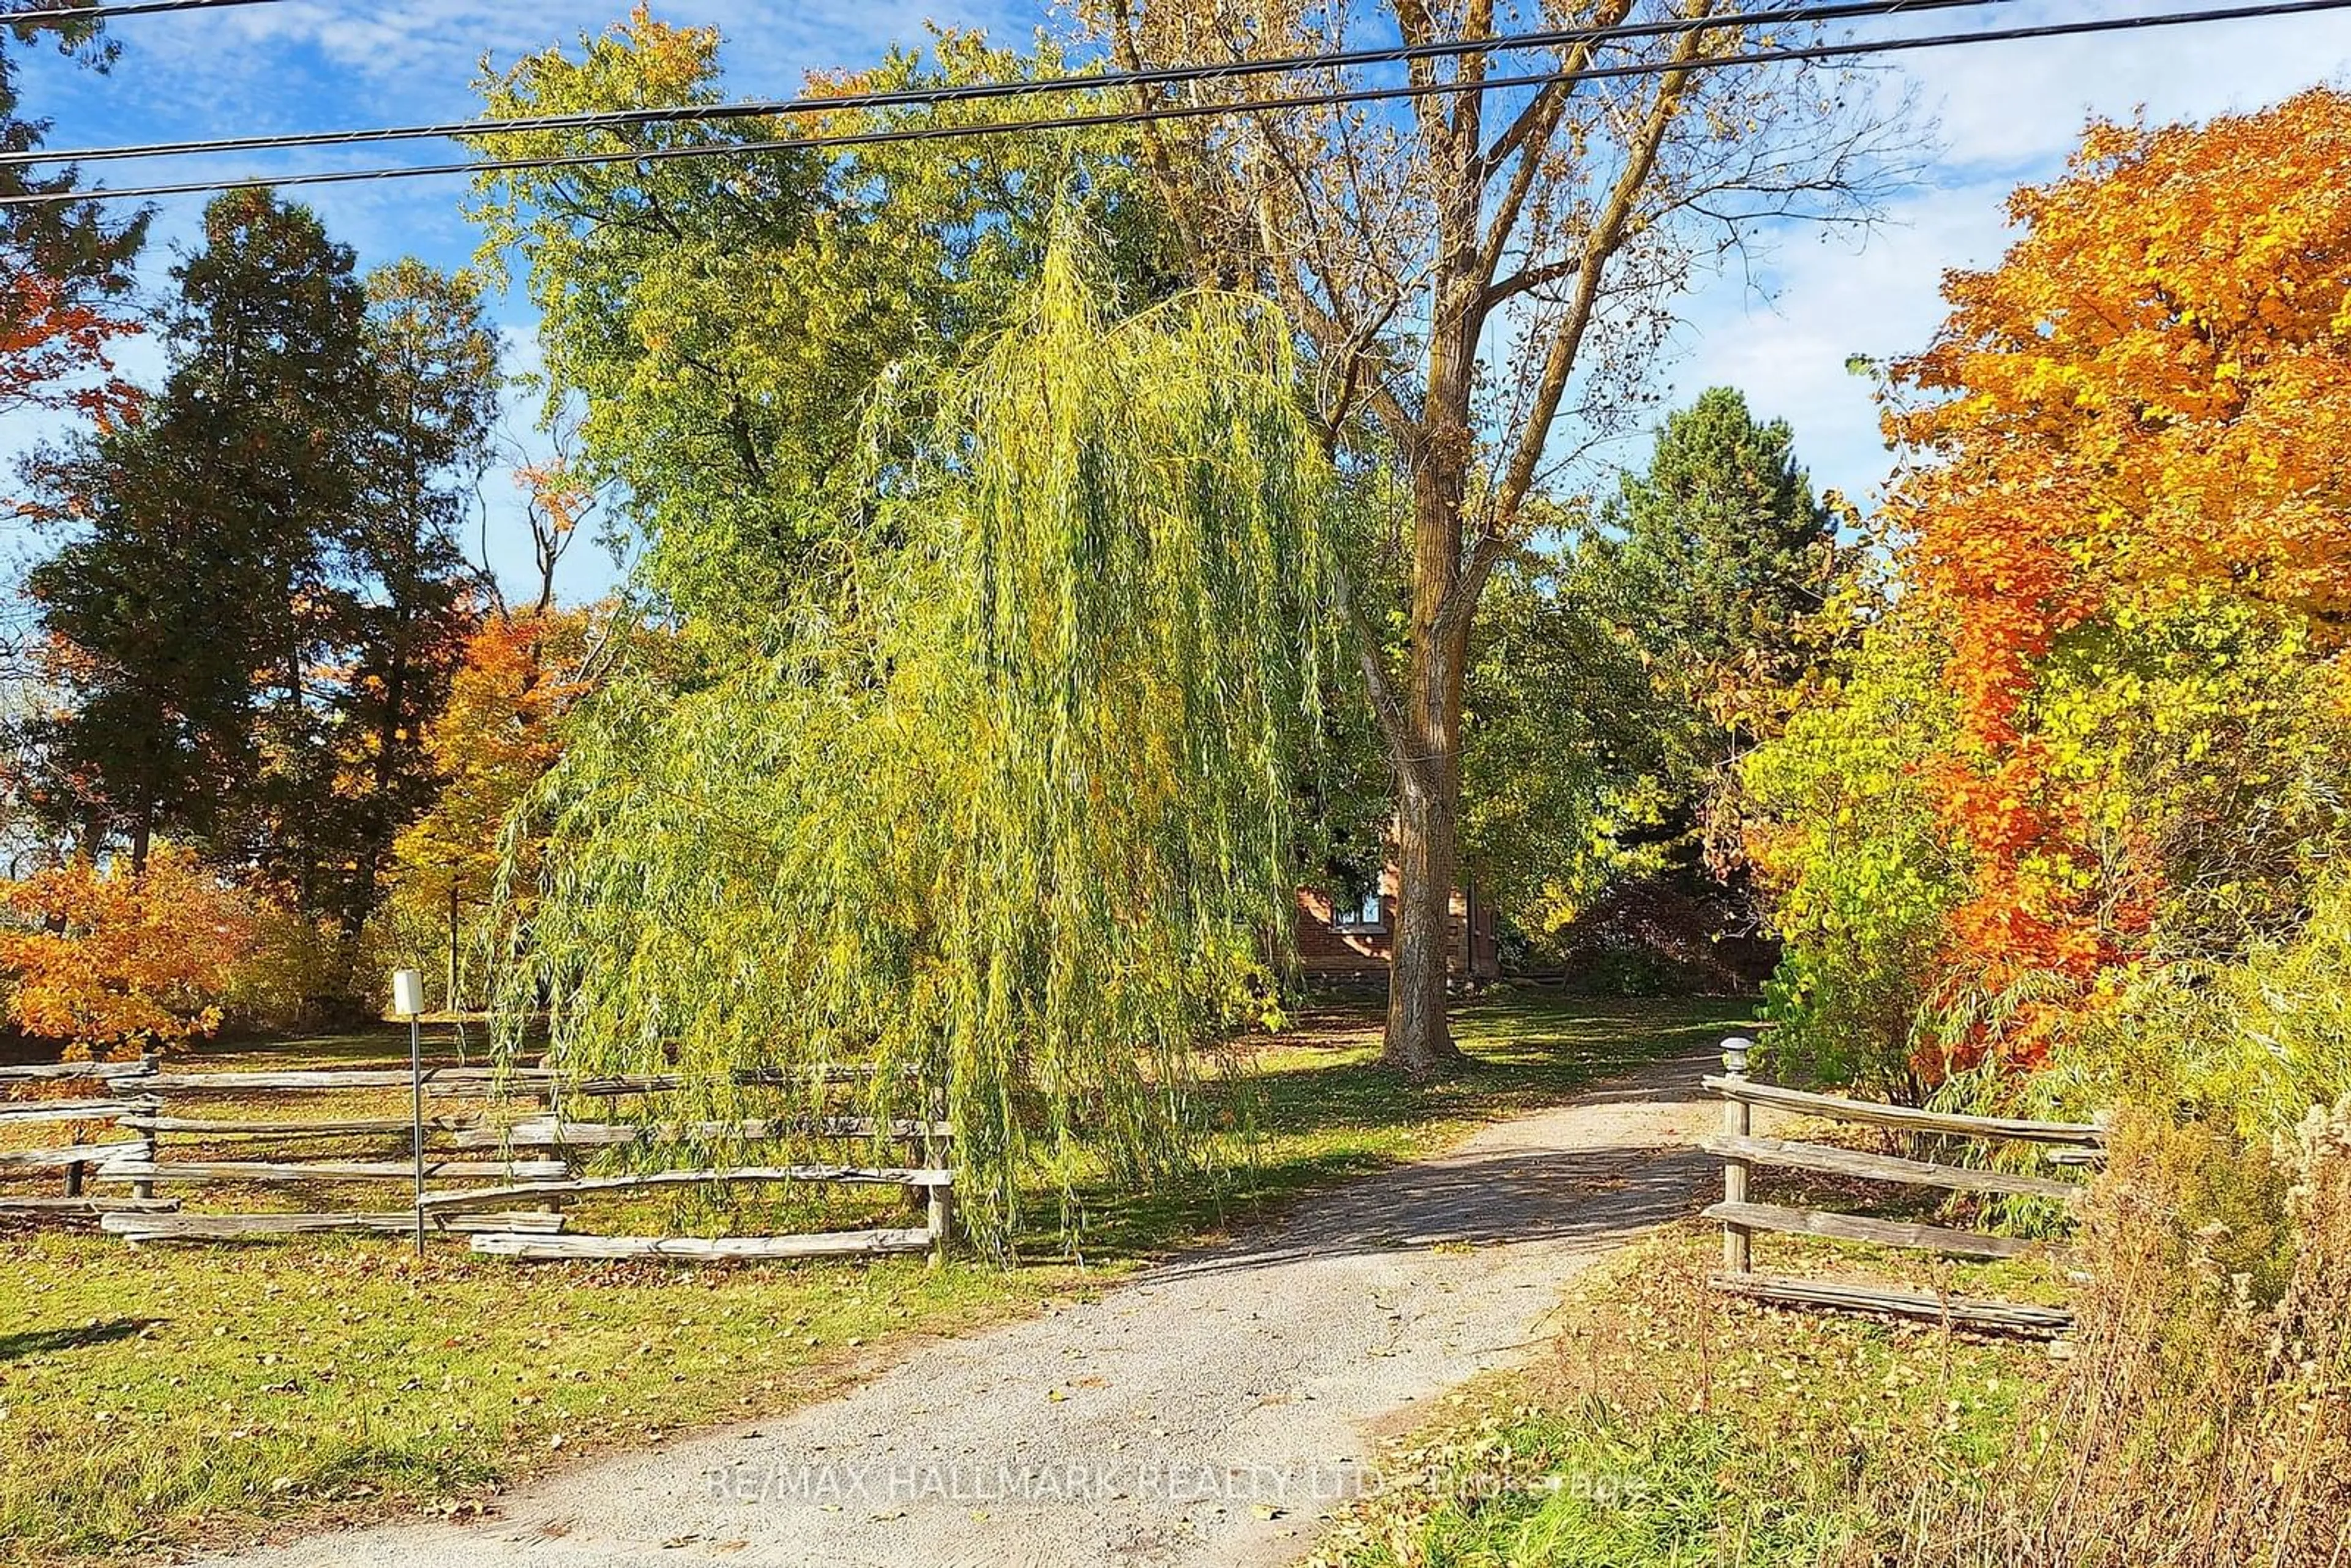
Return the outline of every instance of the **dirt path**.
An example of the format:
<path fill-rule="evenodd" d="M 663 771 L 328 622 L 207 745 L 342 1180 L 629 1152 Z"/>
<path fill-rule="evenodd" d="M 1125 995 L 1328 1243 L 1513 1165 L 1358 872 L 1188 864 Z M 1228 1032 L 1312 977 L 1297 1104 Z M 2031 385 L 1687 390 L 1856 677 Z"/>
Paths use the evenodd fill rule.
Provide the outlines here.
<path fill-rule="evenodd" d="M 1362 1487 L 1381 1431 L 1481 1369 L 1509 1361 L 1535 1337 L 1568 1276 L 1643 1230 L 1687 1210 L 1714 1168 L 1687 1147 L 1719 1113 L 1695 1094 L 1707 1058 L 1660 1061 L 1556 1109 L 1489 1127 L 1445 1155 L 1338 1187 L 1269 1230 L 1158 1266 L 1092 1302 L 921 1351 L 857 1390 L 779 1418 L 588 1464 L 504 1498 L 497 1516 L 477 1523 L 386 1526 L 226 1560 L 248 1568 L 596 1568 L 706 1562 L 799 1568 L 1094 1568 L 1111 1564 L 1270 1566 L 1301 1555 L 1333 1501 Z"/>

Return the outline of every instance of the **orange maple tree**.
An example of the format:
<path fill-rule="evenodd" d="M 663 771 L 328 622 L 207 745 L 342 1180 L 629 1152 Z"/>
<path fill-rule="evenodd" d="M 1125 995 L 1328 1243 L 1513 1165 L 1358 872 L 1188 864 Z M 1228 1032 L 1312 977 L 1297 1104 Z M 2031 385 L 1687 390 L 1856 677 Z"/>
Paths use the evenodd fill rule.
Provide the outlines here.
<path fill-rule="evenodd" d="M 2010 211 L 2025 233 L 1996 268 L 1947 278 L 1951 314 L 1927 351 L 1896 366 L 1888 434 L 1933 459 L 1898 486 L 1893 500 L 1910 535 L 1911 579 L 1949 643 L 1946 676 L 1959 706 L 1963 747 L 1930 768 L 1931 793 L 1974 865 L 1972 894 L 1952 918 L 1949 939 L 1968 967 L 1996 989 L 2030 972 L 2083 988 L 2123 955 L 2147 915 L 2145 900 L 2095 883 L 2077 810 L 2051 779 L 2030 708 L 2038 672 L 2059 637 L 2126 604 L 2161 604 L 2213 585 L 2294 610 L 2339 637 L 2351 610 L 2351 94 L 2322 88 L 2260 113 L 2225 116 L 2200 126 L 2094 125 L 2061 180 L 2017 193 Z"/>
<path fill-rule="evenodd" d="M 396 841 L 397 896 L 415 914 L 445 919 L 449 926 L 451 977 L 455 981 L 456 929 L 463 907 L 486 902 L 500 863 L 500 836 L 515 804 L 562 755 L 558 718 L 590 688 L 581 666 L 594 629 L 594 614 L 585 609 L 493 615 L 468 640 L 442 714 L 426 733 L 425 747 L 443 782 L 436 800 Z"/>
<path fill-rule="evenodd" d="M 93 1058 L 149 1046 L 169 1046 L 218 1029 L 225 1001 L 256 940 L 257 915 L 247 895 L 223 882 L 185 851 L 162 844 L 136 874 L 122 862 L 103 868 L 80 858 L 0 887 L 0 900 L 19 924 L 0 927 L 0 967 L 9 976 L 8 1016 L 26 1033 L 63 1041 Z"/>

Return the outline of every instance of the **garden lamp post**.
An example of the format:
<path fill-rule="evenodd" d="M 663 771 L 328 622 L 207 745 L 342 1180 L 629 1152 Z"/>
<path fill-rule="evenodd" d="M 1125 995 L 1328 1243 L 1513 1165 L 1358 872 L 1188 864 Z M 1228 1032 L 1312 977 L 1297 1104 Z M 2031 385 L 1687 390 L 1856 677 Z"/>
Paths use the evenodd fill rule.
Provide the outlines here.
<path fill-rule="evenodd" d="M 392 1013 L 408 1020 L 410 1037 L 412 1076 L 412 1115 L 415 1238 L 418 1258 L 424 1255 L 424 1212 L 421 1205 L 424 1193 L 424 1161 L 422 1094 L 420 1014 L 424 1010 L 421 973 L 412 969 L 401 969 L 392 976 Z"/>

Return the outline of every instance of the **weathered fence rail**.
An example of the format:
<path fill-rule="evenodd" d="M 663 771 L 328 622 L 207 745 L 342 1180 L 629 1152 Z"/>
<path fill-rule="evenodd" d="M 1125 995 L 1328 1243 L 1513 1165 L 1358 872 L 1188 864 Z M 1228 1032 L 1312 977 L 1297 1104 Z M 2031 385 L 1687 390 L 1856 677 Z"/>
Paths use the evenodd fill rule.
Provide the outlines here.
<path fill-rule="evenodd" d="M 157 1072 L 140 1081 L 138 1086 L 143 1094 L 193 1093 L 212 1095 L 259 1092 L 308 1092 L 399 1088 L 412 1087 L 412 1073 L 406 1069 L 307 1069 L 241 1071 Z M 423 1068 L 422 1077 L 426 1087 L 460 1085 L 481 1090 L 535 1088 L 551 1083 L 552 1075 L 540 1069 L 451 1066 Z"/>
<path fill-rule="evenodd" d="M 64 1145 L 0 1151 L 0 1178 L 55 1170 L 63 1173 L 65 1190 L 60 1197 L 0 1193 L 0 1216 L 89 1218 L 120 1208 L 117 1203 L 85 1194 L 86 1180 L 117 1160 L 152 1160 L 154 1150 L 152 1133 L 135 1130 L 130 1138 L 92 1141 L 79 1135 L 83 1126 L 154 1109 L 157 1103 L 145 1095 L 144 1085 L 157 1071 L 153 1056 L 129 1062 L 18 1064 L 0 1067 L 0 1090 L 16 1083 L 98 1082 L 109 1091 L 107 1096 L 0 1102 L 0 1121 L 11 1125 L 67 1124 L 72 1126 L 71 1141 Z M 151 1212 L 176 1205 L 176 1200 L 153 1200 L 152 1186 L 142 1182 L 133 1188 L 133 1198 Z"/>
<path fill-rule="evenodd" d="M 50 1147 L 0 1151 L 0 1169 L 15 1168 L 26 1169 L 84 1166 L 106 1167 L 147 1147 L 145 1144 L 132 1139 L 100 1142 L 87 1142 Z"/>
<path fill-rule="evenodd" d="M 536 1260 L 623 1260 L 650 1258 L 762 1260 L 925 1252 L 938 1245 L 933 1229 L 925 1228 L 873 1229 L 789 1235 L 705 1238 L 662 1236 L 477 1234 L 471 1239 L 472 1249 L 478 1253 Z"/>
<path fill-rule="evenodd" d="M 2103 1126 L 1963 1114 L 1852 1100 L 1755 1082 L 1747 1075 L 1751 1041 L 1737 1038 L 1723 1042 L 1724 1074 L 1701 1081 L 1726 1103 L 1724 1132 L 1699 1144 L 1724 1163 L 1723 1199 L 1703 1211 L 1722 1225 L 1723 1267 L 1709 1281 L 1718 1289 L 1765 1301 L 1890 1313 L 2029 1333 L 2058 1334 L 2071 1325 L 2071 1313 L 2063 1308 L 1896 1290 L 1864 1281 L 1814 1280 L 1759 1273 L 1752 1267 L 1753 1236 L 1760 1231 L 1805 1235 L 1973 1259 L 2005 1259 L 2034 1254 L 2041 1243 L 1965 1228 L 1894 1220 L 1753 1201 L 1750 1181 L 1756 1167 L 1790 1169 L 1901 1186 L 2042 1198 L 2070 1206 L 2082 1197 L 2082 1184 L 2048 1176 L 1845 1149 L 1828 1145 L 1755 1135 L 1751 1118 L 1757 1107 L 1969 1143 L 2011 1141 L 2043 1145 L 2049 1163 L 2075 1166 L 2096 1162 L 2107 1136 Z"/>
<path fill-rule="evenodd" d="M 70 1062 L 0 1065 L 0 1082 L 47 1080 L 85 1080 L 106 1081 L 120 1078 L 148 1076 L 156 1071 L 152 1057 L 133 1061 L 108 1062 Z"/>
<path fill-rule="evenodd" d="M 774 1260 L 929 1251 L 935 1262 L 944 1260 L 953 1225 L 952 1128 L 935 1095 L 930 1117 L 881 1120 L 861 1115 L 803 1113 L 735 1121 L 603 1122 L 552 1114 L 505 1126 L 464 1129 L 453 1140 L 461 1147 L 542 1148 L 570 1160 L 574 1151 L 724 1142 L 756 1145 L 796 1138 L 844 1143 L 896 1143 L 910 1157 L 904 1166 L 800 1160 L 787 1164 L 730 1166 L 700 1166 L 602 1176 L 580 1175 L 465 1192 L 434 1193 L 418 1199 L 420 1211 L 446 1216 L 491 1203 L 562 1203 L 585 1197 L 678 1187 L 714 1187 L 738 1183 L 899 1186 L 925 1210 L 923 1226 L 714 1238 L 487 1231 L 472 1237 L 475 1252 L 529 1260 L 643 1259 Z M 805 1088 L 871 1082 L 869 1069 L 838 1068 L 737 1070 L 726 1076 L 737 1087 Z M 689 1086 L 685 1075 L 664 1074 L 603 1076 L 565 1086 L 566 1098 L 601 1099 L 667 1093 Z"/>
<path fill-rule="evenodd" d="M 175 1213 L 108 1212 L 99 1218 L 100 1229 L 135 1240 L 178 1239 L 223 1239 L 266 1235 L 355 1232 L 413 1235 L 416 1226 L 415 1210 L 312 1213 Z M 466 1214 L 433 1218 L 432 1227 L 455 1231 L 555 1232 L 561 1229 L 565 1218 L 557 1212 Z"/>
<path fill-rule="evenodd" d="M 1705 1140 L 1702 1146 L 1707 1152 L 1746 1163 L 1901 1184 L 1935 1186 L 1956 1190 L 2049 1197 L 2066 1202 L 2077 1201 L 2084 1190 L 2079 1184 L 2049 1177 L 1876 1155 L 1818 1145 L 1755 1137 L 1725 1136 Z"/>
<path fill-rule="evenodd" d="M 416 1172 L 413 1160 L 361 1160 L 318 1159 L 295 1161 L 188 1161 L 148 1162 L 119 1160 L 100 1167 L 99 1180 L 191 1183 L 278 1183 L 317 1181 L 410 1180 Z M 569 1168 L 560 1160 L 505 1161 L 445 1159 L 428 1153 L 422 1173 L 428 1179 L 472 1178 L 512 1180 L 560 1178 Z"/>
<path fill-rule="evenodd" d="M 65 1195 L 0 1192 L 0 1215 L 84 1219 L 127 1241 L 202 1240 L 338 1231 L 469 1233 L 478 1252 L 517 1258 L 789 1258 L 925 1251 L 943 1258 L 953 1222 L 952 1129 L 935 1103 L 930 1118 L 889 1118 L 804 1113 L 729 1121 L 607 1122 L 558 1114 L 557 1101 L 665 1094 L 698 1082 L 680 1073 L 611 1075 L 565 1083 L 546 1068 L 465 1066 L 163 1071 L 152 1058 L 131 1063 L 49 1063 L 0 1069 L 0 1084 L 89 1080 L 101 1091 L 70 1099 L 0 1102 L 0 1123 L 74 1124 L 76 1142 L 0 1152 L 0 1181 L 63 1170 Z M 741 1182 L 897 1186 L 925 1213 L 922 1227 L 718 1238 L 568 1235 L 564 1202 L 591 1196 Z M 605 1149 L 724 1142 L 756 1145 L 793 1139 L 893 1144 L 908 1156 L 903 1165 L 802 1156 L 735 1168 L 714 1166 L 589 1176 L 581 1164 Z M 373 1205 L 299 1212 L 189 1213 L 155 1188 L 397 1182 L 411 1185 L 407 1208 Z M 416 1097 L 477 1101 L 480 1107 L 419 1117 L 324 1107 L 308 1118 L 240 1106 L 218 1110 L 186 1103 L 381 1093 L 401 1088 Z M 777 1089 L 870 1082 L 869 1069 L 744 1069 L 728 1075 L 735 1086 Z M 398 1137 L 407 1155 L 278 1154 L 269 1144 Z M 129 1197 L 84 1194 L 84 1181 L 131 1186 Z M 517 1103 L 540 1113 L 502 1124 L 493 1108 Z M 91 1123 L 106 1123 L 125 1136 L 89 1142 L 80 1135 Z M 166 1157 L 164 1139 L 200 1145 L 193 1156 Z M 426 1191 L 424 1182 L 476 1184 Z"/>
<path fill-rule="evenodd" d="M 2071 1328 L 2074 1315 L 2065 1308 L 1933 1293 L 1897 1291 L 1876 1285 L 1832 1281 L 1754 1276 L 1719 1276 L 1714 1283 L 1725 1291 L 1785 1305 L 1809 1305 L 1834 1310 L 1890 1314 L 2046 1337 L 2061 1335 Z"/>
<path fill-rule="evenodd" d="M 904 1140 L 949 1137 L 952 1132 L 948 1123 L 896 1119 L 885 1124 L 862 1116 L 813 1117 L 792 1117 L 722 1122 L 633 1124 L 582 1121 L 529 1120 L 503 1128 L 478 1126 L 458 1131 L 453 1142 L 459 1147 L 533 1146 L 607 1147 L 643 1144 L 730 1139 L 749 1142 L 771 1141 L 797 1135 L 858 1140 L 881 1136 Z"/>

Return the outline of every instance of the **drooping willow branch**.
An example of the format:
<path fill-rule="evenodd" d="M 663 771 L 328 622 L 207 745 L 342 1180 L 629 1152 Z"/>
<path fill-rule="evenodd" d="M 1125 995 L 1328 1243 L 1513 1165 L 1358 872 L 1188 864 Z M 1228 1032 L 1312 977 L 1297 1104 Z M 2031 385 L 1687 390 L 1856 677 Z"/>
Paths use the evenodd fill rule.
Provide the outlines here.
<path fill-rule="evenodd" d="M 917 468 L 874 479 L 896 548 L 856 553 L 832 593 L 857 607 L 855 627 L 813 612 L 784 620 L 762 656 L 729 655 L 695 689 L 622 680 L 575 718 L 570 747 L 514 831 L 543 836 L 530 887 L 509 886 L 506 1010 L 549 1007 L 555 1064 L 582 1074 L 675 1068 L 697 1084 L 662 1107 L 664 1118 L 731 1120 L 743 1098 L 729 1071 L 742 1066 L 870 1064 L 876 1114 L 920 1114 L 925 1088 L 945 1091 L 974 1228 L 999 1243 L 1012 1233 L 1024 1182 L 1070 1175 L 1079 1148 L 1134 1177 L 1200 1158 L 1194 1048 L 1259 998 L 1289 925 L 1294 767 L 1311 738 L 1332 611 L 1327 464 L 1298 406 L 1286 334 L 1250 300 L 1198 293 L 1119 320 L 1104 307 L 1081 237 L 1064 234 L 1023 314 L 929 395 Z"/>

